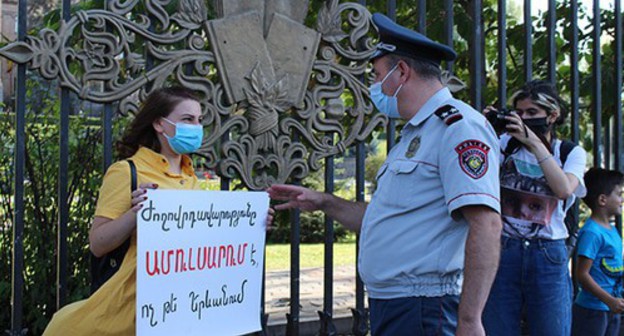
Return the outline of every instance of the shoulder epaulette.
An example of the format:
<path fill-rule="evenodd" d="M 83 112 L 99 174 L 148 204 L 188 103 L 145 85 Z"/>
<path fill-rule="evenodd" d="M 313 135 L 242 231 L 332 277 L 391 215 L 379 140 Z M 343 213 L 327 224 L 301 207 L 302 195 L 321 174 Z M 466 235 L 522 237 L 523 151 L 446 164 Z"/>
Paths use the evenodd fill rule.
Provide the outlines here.
<path fill-rule="evenodd" d="M 437 116 L 448 126 L 462 119 L 463 117 L 461 113 L 460 113 L 458 109 L 451 105 L 444 105 L 436 110 L 434 113 Z"/>

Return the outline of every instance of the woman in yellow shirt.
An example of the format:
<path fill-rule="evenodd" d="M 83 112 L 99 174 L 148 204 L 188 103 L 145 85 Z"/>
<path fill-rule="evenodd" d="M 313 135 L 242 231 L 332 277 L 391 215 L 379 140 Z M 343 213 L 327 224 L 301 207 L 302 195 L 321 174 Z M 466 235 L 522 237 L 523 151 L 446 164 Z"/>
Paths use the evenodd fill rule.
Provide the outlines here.
<path fill-rule="evenodd" d="M 194 172 L 191 160 L 186 154 L 196 151 L 201 145 L 203 134 L 201 106 L 192 92 L 183 88 L 162 88 L 151 93 L 121 139 L 116 145 L 121 161 L 114 163 L 107 171 L 101 187 L 94 218 L 89 236 L 90 248 L 94 255 L 100 257 L 112 251 L 131 237 L 130 246 L 118 271 L 89 298 L 66 306 L 57 312 L 45 330 L 44 335 L 133 335 L 135 330 L 136 268 L 136 214 L 142 207 L 147 189 L 199 189 L 199 184 Z M 138 188 L 130 194 L 130 168 L 125 159 L 131 159 L 136 165 Z M 268 221 L 273 220 L 270 214 Z"/>

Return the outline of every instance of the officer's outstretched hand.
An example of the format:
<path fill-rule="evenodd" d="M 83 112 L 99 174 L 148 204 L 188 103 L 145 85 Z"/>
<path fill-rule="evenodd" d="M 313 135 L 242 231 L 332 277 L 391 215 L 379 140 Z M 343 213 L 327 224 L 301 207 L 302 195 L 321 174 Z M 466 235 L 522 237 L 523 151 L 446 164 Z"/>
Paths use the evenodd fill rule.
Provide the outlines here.
<path fill-rule="evenodd" d="M 268 193 L 271 199 L 281 201 L 288 201 L 285 203 L 276 205 L 274 209 L 281 210 L 296 208 L 306 211 L 313 211 L 321 209 L 323 203 L 325 199 L 325 194 L 302 187 L 293 185 L 275 184 L 266 190 Z"/>
<path fill-rule="evenodd" d="M 274 209 L 269 207 L 267 217 L 265 224 L 265 227 L 266 231 L 269 231 L 273 229 L 275 227 L 272 225 L 274 220 L 275 211 Z"/>

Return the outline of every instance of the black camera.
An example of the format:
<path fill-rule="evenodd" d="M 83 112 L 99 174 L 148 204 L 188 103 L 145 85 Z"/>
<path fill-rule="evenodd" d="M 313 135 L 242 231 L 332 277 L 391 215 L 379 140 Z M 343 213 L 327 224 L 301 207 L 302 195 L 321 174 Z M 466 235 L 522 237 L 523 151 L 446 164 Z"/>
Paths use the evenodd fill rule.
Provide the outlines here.
<path fill-rule="evenodd" d="M 501 134 L 506 132 L 506 127 L 510 122 L 504 117 L 510 116 L 513 111 L 505 108 L 501 108 L 500 110 L 492 110 L 486 113 L 485 116 L 492 126 L 497 134 Z"/>

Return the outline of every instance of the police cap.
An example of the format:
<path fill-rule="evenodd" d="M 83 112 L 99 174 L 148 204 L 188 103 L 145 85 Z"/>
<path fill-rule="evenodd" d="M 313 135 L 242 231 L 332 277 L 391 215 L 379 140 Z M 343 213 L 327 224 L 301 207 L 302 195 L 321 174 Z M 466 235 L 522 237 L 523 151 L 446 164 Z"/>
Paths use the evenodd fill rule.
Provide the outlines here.
<path fill-rule="evenodd" d="M 380 41 L 376 46 L 376 50 L 370 58 L 372 60 L 390 53 L 431 62 L 439 66 L 442 60 L 449 61 L 453 61 L 457 56 L 454 50 L 447 46 L 431 40 L 424 35 L 399 25 L 383 14 L 377 13 L 372 15 L 373 23 L 377 26 L 379 34 Z"/>

